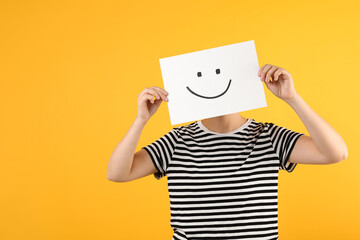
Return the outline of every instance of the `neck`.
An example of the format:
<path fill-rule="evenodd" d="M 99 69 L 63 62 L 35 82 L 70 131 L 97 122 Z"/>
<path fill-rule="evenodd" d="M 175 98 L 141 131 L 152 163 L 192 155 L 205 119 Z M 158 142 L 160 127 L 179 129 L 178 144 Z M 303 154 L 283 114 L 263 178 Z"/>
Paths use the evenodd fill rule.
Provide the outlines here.
<path fill-rule="evenodd" d="M 238 113 L 232 113 L 234 114 L 229 114 L 201 120 L 202 124 L 207 128 L 212 131 L 220 133 L 225 133 L 233 130 L 238 128 L 244 124 L 245 124 L 248 119 L 243 117 Z"/>

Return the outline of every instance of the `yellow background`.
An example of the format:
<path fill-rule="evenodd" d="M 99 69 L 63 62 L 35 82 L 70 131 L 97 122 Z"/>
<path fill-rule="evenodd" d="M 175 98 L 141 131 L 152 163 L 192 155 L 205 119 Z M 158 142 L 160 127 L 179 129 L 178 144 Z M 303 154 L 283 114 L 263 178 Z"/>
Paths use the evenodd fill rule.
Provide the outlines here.
<path fill-rule="evenodd" d="M 160 58 L 251 40 L 255 41 L 260 66 L 267 63 L 283 67 L 292 74 L 296 90 L 315 111 L 334 127 L 347 143 L 350 156 L 345 161 L 330 165 L 298 165 L 293 173 L 279 172 L 279 236 L 281 240 L 302 239 L 360 239 L 360 211 L 359 98 L 359 70 L 360 60 L 359 7 L 355 1 L 124 1 L 103 1 L 0 1 L 0 102 L 1 106 L 0 129 L 0 239 L 171 239 L 170 212 L 166 178 L 159 181 L 152 176 L 125 183 L 115 183 L 106 179 L 106 169 L 111 152 L 126 133 L 137 114 L 137 96 L 146 87 L 163 86 L 159 62 Z M 274 123 L 308 135 L 306 128 L 291 107 L 271 93 L 264 85 L 268 107 L 242 112 L 243 116 Z M 155 140 L 177 125 L 171 126 L 167 105 L 164 101 L 158 111 L 150 120 L 143 131 L 136 150 Z"/>

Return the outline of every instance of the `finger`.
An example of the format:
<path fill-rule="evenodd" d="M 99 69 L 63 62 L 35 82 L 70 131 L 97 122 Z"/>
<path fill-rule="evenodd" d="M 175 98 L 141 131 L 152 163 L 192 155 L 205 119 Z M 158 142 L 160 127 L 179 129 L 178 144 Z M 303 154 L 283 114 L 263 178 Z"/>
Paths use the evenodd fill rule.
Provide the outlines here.
<path fill-rule="evenodd" d="M 153 105 L 154 101 L 154 96 L 148 93 L 147 93 L 144 95 L 145 99 L 149 100 Z"/>
<path fill-rule="evenodd" d="M 167 98 L 162 89 L 158 87 L 153 87 L 159 94 L 163 100 L 163 101 L 167 101 Z"/>
<path fill-rule="evenodd" d="M 159 90 L 165 94 L 166 95 L 168 95 L 168 92 L 165 90 L 159 87 L 154 86 L 154 88 L 158 89 Z"/>
<path fill-rule="evenodd" d="M 147 99 L 148 100 L 152 103 L 154 103 L 155 102 L 154 97 L 154 95 L 148 92 L 146 92 L 143 94 L 143 98 Z"/>
<path fill-rule="evenodd" d="M 271 79 L 274 79 L 273 74 L 277 69 L 277 67 L 276 66 L 272 66 L 269 70 L 266 75 L 266 82 L 269 82 L 271 77 L 273 78 Z"/>
<path fill-rule="evenodd" d="M 155 87 L 152 88 L 159 94 L 159 95 L 163 101 L 167 101 L 167 98 L 164 93 L 160 90 L 159 90 Z"/>
<path fill-rule="evenodd" d="M 272 78 L 276 81 L 277 81 L 279 76 L 284 72 L 282 70 L 284 69 L 279 68 L 275 71 L 274 76 L 274 78 Z"/>
<path fill-rule="evenodd" d="M 161 98 L 159 94 L 155 89 L 151 88 L 147 88 L 146 91 L 146 93 L 153 94 L 151 95 L 155 96 L 156 99 L 160 99 Z"/>
<path fill-rule="evenodd" d="M 267 72 L 273 65 L 268 64 L 267 67 L 266 65 L 262 71 L 260 76 L 263 81 L 265 78 L 265 74 L 266 76 Z"/>
<path fill-rule="evenodd" d="M 261 75 L 262 70 L 263 72 L 264 67 L 265 67 L 269 64 L 266 64 L 264 65 L 259 69 L 258 74 L 259 78 Z"/>

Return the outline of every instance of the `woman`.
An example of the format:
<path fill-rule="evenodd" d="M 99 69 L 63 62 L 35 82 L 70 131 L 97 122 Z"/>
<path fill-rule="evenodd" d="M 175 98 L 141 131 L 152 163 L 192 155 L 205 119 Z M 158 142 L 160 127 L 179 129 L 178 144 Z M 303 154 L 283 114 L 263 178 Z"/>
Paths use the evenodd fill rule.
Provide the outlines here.
<path fill-rule="evenodd" d="M 107 178 L 112 181 L 121 182 L 131 181 L 152 174 L 159 180 L 167 174 L 171 209 L 171 225 L 174 231 L 173 239 L 278 239 L 277 202 L 278 170 L 292 172 L 297 164 L 330 164 L 339 162 L 348 157 L 346 144 L 338 133 L 323 119 L 310 108 L 295 90 L 291 74 L 284 69 L 267 63 L 259 69 L 258 75 L 272 93 L 290 105 L 298 115 L 309 132 L 310 136 L 290 130 L 272 123 L 264 123 L 245 118 L 237 113 L 210 118 L 175 128 L 154 142 L 134 153 L 142 130 L 149 119 L 156 112 L 162 101 L 167 101 L 167 92 L 159 87 L 147 88 L 138 95 L 138 115 L 125 136 L 117 146 L 112 154 L 108 165 Z"/>

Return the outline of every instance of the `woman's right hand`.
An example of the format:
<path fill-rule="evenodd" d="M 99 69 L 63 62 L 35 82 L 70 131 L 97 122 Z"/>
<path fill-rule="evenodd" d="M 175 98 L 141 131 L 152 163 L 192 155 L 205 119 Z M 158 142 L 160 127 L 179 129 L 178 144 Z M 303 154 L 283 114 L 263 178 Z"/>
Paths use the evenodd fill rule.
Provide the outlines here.
<path fill-rule="evenodd" d="M 168 93 L 167 91 L 159 87 L 153 86 L 155 87 L 145 88 L 138 96 L 138 106 L 137 119 L 147 122 L 154 113 L 156 112 L 162 101 L 168 101 L 167 97 Z M 156 98 L 154 101 L 154 97 Z"/>

